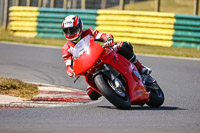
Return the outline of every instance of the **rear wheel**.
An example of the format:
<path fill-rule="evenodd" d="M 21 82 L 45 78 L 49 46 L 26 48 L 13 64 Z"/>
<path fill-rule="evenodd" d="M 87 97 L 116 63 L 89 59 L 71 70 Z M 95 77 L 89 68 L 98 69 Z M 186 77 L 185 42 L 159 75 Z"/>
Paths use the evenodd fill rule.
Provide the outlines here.
<path fill-rule="evenodd" d="M 147 104 L 148 106 L 153 107 L 160 107 L 164 102 L 164 94 L 162 90 L 159 85 L 158 85 L 156 80 L 154 79 L 149 75 L 145 77 L 144 82 L 145 80 L 145 85 L 147 92 L 150 92 L 150 99 L 148 103 Z"/>
<path fill-rule="evenodd" d="M 113 81 L 112 81 L 108 78 L 102 74 L 101 73 L 97 75 L 96 75 L 94 79 L 95 83 L 97 87 L 101 92 L 106 99 L 118 108 L 121 109 L 129 109 L 131 107 L 131 103 L 128 95 L 126 94 L 125 89 L 121 84 L 120 86 L 121 82 L 120 79 L 117 78 Z"/>
<path fill-rule="evenodd" d="M 150 92 L 150 101 L 146 104 L 149 105 L 151 107 L 160 107 L 164 102 L 164 95 L 161 89 L 160 88 L 156 90 L 149 89 L 147 87 L 147 92 L 149 90 Z"/>

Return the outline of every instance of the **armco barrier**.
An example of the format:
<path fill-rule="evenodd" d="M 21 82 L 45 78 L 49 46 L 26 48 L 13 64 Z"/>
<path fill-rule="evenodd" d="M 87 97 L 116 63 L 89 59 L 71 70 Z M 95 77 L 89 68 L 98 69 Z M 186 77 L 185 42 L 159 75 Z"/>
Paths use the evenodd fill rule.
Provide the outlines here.
<path fill-rule="evenodd" d="M 171 46 L 184 47 L 189 47 L 200 48 L 200 16 L 188 15 L 179 15 L 172 13 L 145 12 L 143 11 L 127 11 L 105 10 L 91 10 L 69 9 L 48 8 L 26 7 L 10 7 L 10 29 L 15 36 L 38 37 L 64 38 L 61 27 L 62 20 L 68 15 L 73 14 L 78 15 L 83 21 L 84 25 L 84 29 L 91 28 L 95 28 L 101 32 L 105 32 L 113 34 L 116 42 L 121 41 L 128 41 L 137 44 L 153 45 L 171 47 Z"/>

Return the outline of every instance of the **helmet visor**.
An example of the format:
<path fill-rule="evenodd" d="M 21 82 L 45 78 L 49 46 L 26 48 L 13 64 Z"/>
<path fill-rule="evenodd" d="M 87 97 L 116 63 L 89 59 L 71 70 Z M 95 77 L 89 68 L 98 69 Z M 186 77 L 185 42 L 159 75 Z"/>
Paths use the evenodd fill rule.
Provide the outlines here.
<path fill-rule="evenodd" d="M 81 27 L 78 23 L 78 25 L 74 27 L 64 28 L 63 31 L 65 35 L 69 37 L 73 36 L 77 34 L 81 31 Z"/>

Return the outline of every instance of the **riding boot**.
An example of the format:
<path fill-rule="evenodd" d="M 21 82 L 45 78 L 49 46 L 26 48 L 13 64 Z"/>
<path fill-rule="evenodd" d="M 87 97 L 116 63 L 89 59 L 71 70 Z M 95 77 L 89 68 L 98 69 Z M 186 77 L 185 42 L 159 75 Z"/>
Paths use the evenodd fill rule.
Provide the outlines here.
<path fill-rule="evenodd" d="M 151 69 L 145 66 L 141 63 L 140 64 L 139 60 L 136 59 L 133 61 L 132 62 L 137 68 L 140 74 L 144 74 L 148 75 L 153 71 Z"/>

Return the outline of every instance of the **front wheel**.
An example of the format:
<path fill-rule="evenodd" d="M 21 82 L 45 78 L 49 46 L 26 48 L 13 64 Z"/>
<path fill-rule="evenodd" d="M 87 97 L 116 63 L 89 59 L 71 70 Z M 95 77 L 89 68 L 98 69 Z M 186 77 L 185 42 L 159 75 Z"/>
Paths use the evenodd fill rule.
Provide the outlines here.
<path fill-rule="evenodd" d="M 116 85 L 108 78 L 102 74 L 101 73 L 97 75 L 96 75 L 94 79 L 94 81 L 97 87 L 101 92 L 106 99 L 118 108 L 121 109 L 129 109 L 131 107 L 131 103 L 129 97 L 126 93 L 124 89 L 121 87 L 116 87 Z M 118 80 L 120 83 L 120 80 L 119 79 L 115 79 Z M 115 82 L 117 82 L 116 80 Z"/>

